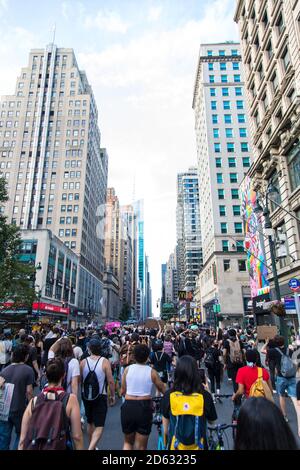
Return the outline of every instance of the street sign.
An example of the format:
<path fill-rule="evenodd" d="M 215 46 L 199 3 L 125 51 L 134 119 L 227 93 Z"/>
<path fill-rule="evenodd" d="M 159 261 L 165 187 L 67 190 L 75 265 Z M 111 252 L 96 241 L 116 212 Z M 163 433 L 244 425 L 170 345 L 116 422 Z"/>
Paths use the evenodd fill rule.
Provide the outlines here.
<path fill-rule="evenodd" d="M 178 296 L 179 300 L 186 300 L 186 291 L 178 291 Z"/>
<path fill-rule="evenodd" d="M 300 280 L 296 278 L 292 278 L 289 282 L 289 286 L 292 291 L 296 292 L 300 290 Z"/>

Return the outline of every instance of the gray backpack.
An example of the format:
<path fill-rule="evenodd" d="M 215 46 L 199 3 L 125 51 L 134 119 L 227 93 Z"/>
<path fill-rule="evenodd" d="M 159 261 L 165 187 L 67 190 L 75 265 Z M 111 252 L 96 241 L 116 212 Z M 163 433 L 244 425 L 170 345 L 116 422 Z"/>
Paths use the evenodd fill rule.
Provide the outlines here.
<path fill-rule="evenodd" d="M 288 355 L 285 354 L 278 348 L 275 349 L 281 354 L 281 367 L 280 365 L 281 371 L 281 375 L 285 378 L 293 378 L 296 376 L 296 372 L 297 370 L 296 366 Z"/>

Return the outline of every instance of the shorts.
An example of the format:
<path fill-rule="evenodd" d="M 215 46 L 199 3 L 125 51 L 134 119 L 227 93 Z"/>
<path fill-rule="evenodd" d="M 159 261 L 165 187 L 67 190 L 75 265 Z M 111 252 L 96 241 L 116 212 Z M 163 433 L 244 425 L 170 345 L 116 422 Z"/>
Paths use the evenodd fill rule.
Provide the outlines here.
<path fill-rule="evenodd" d="M 107 411 L 108 407 L 107 402 L 107 395 L 100 395 L 96 400 L 92 401 L 83 400 L 87 422 L 89 424 L 93 424 L 97 427 L 104 427 L 106 419 Z"/>
<path fill-rule="evenodd" d="M 281 397 L 285 396 L 285 392 L 287 391 L 289 397 L 294 398 L 296 398 L 296 378 L 291 378 L 279 377 L 279 375 L 276 379 L 276 386 L 277 392 Z"/>
<path fill-rule="evenodd" d="M 147 436 L 151 434 L 153 416 L 152 401 L 150 400 L 126 400 L 121 407 L 121 420 L 122 430 L 124 434 L 129 434 L 136 433 Z"/>

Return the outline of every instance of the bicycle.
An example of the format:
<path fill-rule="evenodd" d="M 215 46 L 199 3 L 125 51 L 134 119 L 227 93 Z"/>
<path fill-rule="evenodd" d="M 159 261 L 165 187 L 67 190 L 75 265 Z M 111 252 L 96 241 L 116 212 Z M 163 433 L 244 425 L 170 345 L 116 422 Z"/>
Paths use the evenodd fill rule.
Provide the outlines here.
<path fill-rule="evenodd" d="M 227 436 L 225 431 L 228 429 L 232 429 L 236 428 L 236 424 L 218 424 L 215 426 L 208 426 L 208 430 L 209 434 L 207 441 L 208 445 L 208 450 L 219 450 L 223 451 L 226 450 L 225 448 L 223 436 L 225 435 L 226 436 L 228 448 L 229 448 L 229 444 Z M 216 438 L 213 436 L 216 435 Z"/>
<path fill-rule="evenodd" d="M 151 399 L 154 405 L 154 414 L 152 423 L 157 427 L 158 435 L 158 437 L 157 450 L 162 451 L 162 450 L 166 450 L 166 447 L 164 441 L 164 437 L 162 420 L 161 407 L 161 403 L 162 397 L 156 397 Z"/>
<path fill-rule="evenodd" d="M 233 434 L 232 434 L 234 441 L 235 439 L 236 433 L 235 433 L 237 422 L 238 417 L 240 409 L 242 405 L 241 401 L 237 402 L 235 401 L 233 404 L 232 423 L 231 423 L 233 427 Z M 224 402 L 220 399 L 223 398 L 232 398 L 232 394 L 218 394 L 220 395 L 215 395 L 215 399 L 219 401 L 220 405 L 221 404 Z"/>

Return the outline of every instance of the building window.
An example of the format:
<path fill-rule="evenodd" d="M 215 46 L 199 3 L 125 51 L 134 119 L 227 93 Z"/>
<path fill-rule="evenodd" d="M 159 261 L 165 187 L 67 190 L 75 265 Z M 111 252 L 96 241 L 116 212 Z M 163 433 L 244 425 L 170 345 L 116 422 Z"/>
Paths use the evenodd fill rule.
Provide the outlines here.
<path fill-rule="evenodd" d="M 225 110 L 229 110 L 231 109 L 231 105 L 230 101 L 223 101 L 223 109 Z"/>
<path fill-rule="evenodd" d="M 214 143 L 214 150 L 216 153 L 220 153 L 221 152 L 221 148 L 220 143 Z"/>
<path fill-rule="evenodd" d="M 234 143 L 227 143 L 227 152 L 230 153 L 234 153 L 235 149 Z"/>
<path fill-rule="evenodd" d="M 209 71 L 213 71 L 214 69 L 214 64 L 213 63 L 209 63 L 208 65 L 208 69 Z"/>
<path fill-rule="evenodd" d="M 214 83 L 214 75 L 209 75 L 209 81 L 210 83 Z"/>
<path fill-rule="evenodd" d="M 237 183 L 238 181 L 238 177 L 237 173 L 230 173 L 230 183 Z"/>
<path fill-rule="evenodd" d="M 244 123 L 246 122 L 245 118 L 245 114 L 238 114 L 238 123 Z"/>
<path fill-rule="evenodd" d="M 236 222 L 235 224 L 234 222 L 235 233 L 243 233 L 243 229 L 242 224 L 241 222 Z"/>
<path fill-rule="evenodd" d="M 232 66 L 233 64 L 233 70 L 240 70 L 240 66 L 239 62 L 233 62 Z"/>
<path fill-rule="evenodd" d="M 232 118 L 231 114 L 225 114 L 224 116 L 224 120 L 225 124 L 232 124 Z"/>
<path fill-rule="evenodd" d="M 227 66 L 226 62 L 221 62 L 220 65 L 220 70 L 222 71 L 226 71 L 227 67 Z"/>
<path fill-rule="evenodd" d="M 241 272 L 246 272 L 246 261 L 244 260 L 238 260 L 238 271 Z"/>
<path fill-rule="evenodd" d="M 217 173 L 217 182 L 218 184 L 222 184 L 223 182 L 223 174 L 221 173 Z"/>
<path fill-rule="evenodd" d="M 216 89 L 214 88 L 210 88 L 210 96 L 214 97 L 215 95 L 216 97 Z"/>
<path fill-rule="evenodd" d="M 217 158 L 215 159 L 216 163 L 216 168 L 221 168 L 222 166 L 222 160 L 221 158 Z"/>
<path fill-rule="evenodd" d="M 229 250 L 229 244 L 228 240 L 222 240 L 222 251 L 224 252 L 228 252 Z"/>
<path fill-rule="evenodd" d="M 279 85 L 277 73 L 276 72 L 272 75 L 271 80 L 271 81 L 274 93 L 276 93 L 277 89 L 278 89 L 278 85 Z"/>
<path fill-rule="evenodd" d="M 221 75 L 221 82 L 224 83 L 228 83 L 228 76 L 226 75 Z"/>
<path fill-rule="evenodd" d="M 282 13 L 281 12 L 275 24 L 278 29 L 278 32 L 280 36 L 283 32 L 285 28 L 285 26 Z"/>
<path fill-rule="evenodd" d="M 229 96 L 229 88 L 222 88 L 222 96 Z"/>
<path fill-rule="evenodd" d="M 287 157 L 288 164 L 288 168 L 290 180 L 291 188 L 292 191 L 296 190 L 300 185 L 300 143 L 298 143 L 290 152 Z"/>
<path fill-rule="evenodd" d="M 235 168 L 236 166 L 236 159 L 233 157 L 229 158 L 228 159 L 228 164 L 229 168 Z"/>
<path fill-rule="evenodd" d="M 241 214 L 240 206 L 238 205 L 234 205 L 233 208 L 233 215 L 236 216 L 240 216 Z"/>
<path fill-rule="evenodd" d="M 236 87 L 235 90 L 235 96 L 241 96 L 243 95 L 242 88 L 240 87 Z"/>
<path fill-rule="evenodd" d="M 241 82 L 241 78 L 239 74 L 235 74 L 234 77 L 234 82 L 236 83 L 240 83 Z"/>
<path fill-rule="evenodd" d="M 287 70 L 290 64 L 290 56 L 288 47 L 286 47 L 283 53 L 282 58 L 281 56 L 283 63 L 285 72 Z"/>
<path fill-rule="evenodd" d="M 246 251 L 244 249 L 244 242 L 241 240 L 237 240 L 236 243 L 236 248 L 237 252 L 242 252 Z"/>
<path fill-rule="evenodd" d="M 224 189 L 218 189 L 218 199 L 220 200 L 224 200 L 225 195 L 224 193 Z"/>
<path fill-rule="evenodd" d="M 214 138 L 219 138 L 219 129 L 217 128 L 218 129 L 213 129 L 213 134 Z"/>
<path fill-rule="evenodd" d="M 245 128 L 240 128 L 239 130 L 239 134 L 241 138 L 247 138 L 247 129 Z"/>
<path fill-rule="evenodd" d="M 239 110 L 244 109 L 244 102 L 243 100 L 238 100 L 236 103 L 238 111 Z"/>
<path fill-rule="evenodd" d="M 223 234 L 227 234 L 227 223 L 225 222 L 223 222 L 220 224 L 221 228 L 221 233 Z"/>
<path fill-rule="evenodd" d="M 226 138 L 233 138 L 233 129 L 231 128 L 225 128 L 225 132 Z"/>
<path fill-rule="evenodd" d="M 232 199 L 239 199 L 239 190 L 237 189 L 231 189 L 231 193 Z"/>
<path fill-rule="evenodd" d="M 271 38 L 266 47 L 266 50 L 269 61 L 273 58 L 273 52 L 272 41 Z"/>
<path fill-rule="evenodd" d="M 231 55 L 234 56 L 238 56 L 238 50 L 234 49 L 236 50 L 231 50 Z"/>
<path fill-rule="evenodd" d="M 213 55 L 213 51 L 212 50 L 208 50 L 207 52 L 207 56 L 210 57 Z"/>
<path fill-rule="evenodd" d="M 231 263 L 231 261 L 227 259 L 225 260 L 223 260 L 224 272 L 226 272 L 230 271 Z"/>
<path fill-rule="evenodd" d="M 247 142 L 245 143 L 246 142 L 242 143 L 241 144 L 241 152 L 249 152 L 249 147 Z"/>
<path fill-rule="evenodd" d="M 213 114 L 212 117 L 212 123 L 214 124 L 218 124 L 218 115 Z"/>
<path fill-rule="evenodd" d="M 244 157 L 242 158 L 243 166 L 243 167 L 247 168 L 250 167 L 250 157 Z"/>
<path fill-rule="evenodd" d="M 219 215 L 222 216 L 226 216 L 226 206 L 222 205 L 220 206 L 219 207 Z"/>
<path fill-rule="evenodd" d="M 217 102 L 215 101 L 211 101 L 211 110 L 217 110 Z"/>
<path fill-rule="evenodd" d="M 225 56 L 225 50 L 219 50 L 219 56 Z"/>

